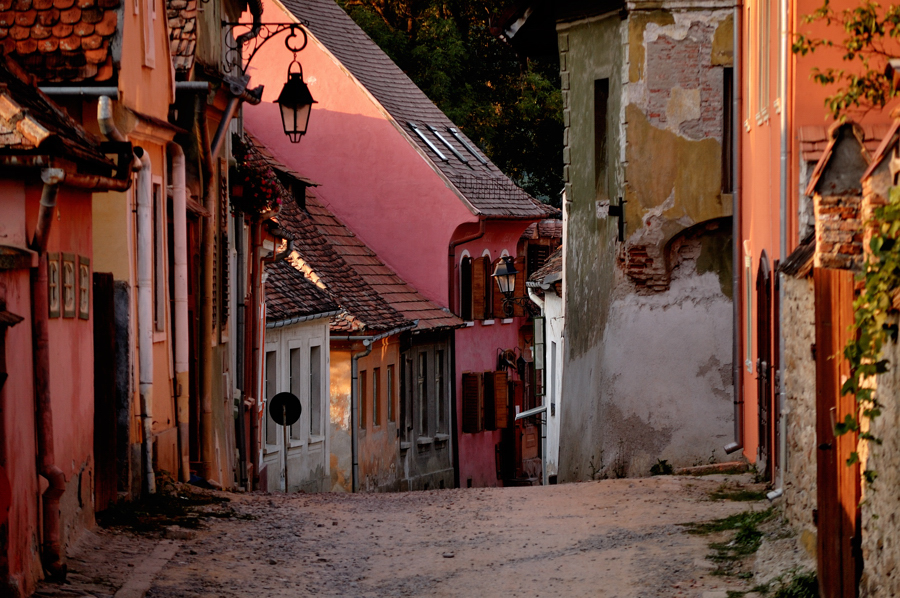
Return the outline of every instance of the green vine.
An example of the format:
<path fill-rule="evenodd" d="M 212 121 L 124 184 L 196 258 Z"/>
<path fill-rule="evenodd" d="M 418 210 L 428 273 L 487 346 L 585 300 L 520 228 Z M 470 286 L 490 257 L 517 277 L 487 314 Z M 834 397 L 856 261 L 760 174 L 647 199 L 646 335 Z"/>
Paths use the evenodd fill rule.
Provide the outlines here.
<path fill-rule="evenodd" d="M 850 364 L 851 375 L 841 388 L 842 394 L 853 394 L 859 404 L 861 415 L 871 421 L 880 416 L 882 406 L 870 381 L 875 376 L 887 372 L 890 364 L 883 354 L 883 347 L 889 341 L 897 341 L 898 326 L 888 317 L 894 309 L 894 298 L 900 287 L 900 187 L 893 187 L 890 192 L 890 200 L 886 205 L 876 208 L 870 225 L 873 231 L 870 247 L 861 279 L 864 284 L 862 291 L 854 302 L 855 317 L 854 330 L 856 334 L 846 345 L 843 352 Z M 883 440 L 868 431 L 862 432 L 858 418 L 848 414 L 844 421 L 836 424 L 834 433 L 841 435 L 851 432 L 859 432 L 860 439 L 880 445 Z M 868 469 L 864 474 L 869 484 L 873 482 L 878 473 Z M 859 461 L 859 453 L 854 450 L 846 464 L 851 465 Z"/>

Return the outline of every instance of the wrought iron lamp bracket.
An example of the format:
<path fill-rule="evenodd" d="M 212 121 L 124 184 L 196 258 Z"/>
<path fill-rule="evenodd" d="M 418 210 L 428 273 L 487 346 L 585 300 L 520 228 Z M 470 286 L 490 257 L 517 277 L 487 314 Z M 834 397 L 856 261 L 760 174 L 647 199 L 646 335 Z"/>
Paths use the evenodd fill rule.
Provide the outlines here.
<path fill-rule="evenodd" d="M 222 26 L 230 35 L 225 35 L 225 45 L 226 49 L 224 69 L 228 74 L 237 69 L 244 73 L 259 50 L 268 41 L 286 31 L 290 32 L 284 40 L 285 47 L 295 56 L 292 63 L 297 62 L 296 55 L 306 47 L 308 40 L 306 28 L 310 24 L 303 20 L 298 22 L 272 23 L 262 23 L 257 35 L 240 43 L 241 35 L 236 35 L 240 30 L 244 34 L 252 30 L 253 25 L 249 23 L 239 23 L 222 21 Z M 243 62 L 242 57 L 246 54 L 247 58 Z"/>
<path fill-rule="evenodd" d="M 508 297 L 504 295 L 501 304 L 505 318 L 514 317 L 514 307 L 517 305 L 521 307 L 532 317 L 540 314 L 540 308 L 532 301 L 526 297 Z"/>

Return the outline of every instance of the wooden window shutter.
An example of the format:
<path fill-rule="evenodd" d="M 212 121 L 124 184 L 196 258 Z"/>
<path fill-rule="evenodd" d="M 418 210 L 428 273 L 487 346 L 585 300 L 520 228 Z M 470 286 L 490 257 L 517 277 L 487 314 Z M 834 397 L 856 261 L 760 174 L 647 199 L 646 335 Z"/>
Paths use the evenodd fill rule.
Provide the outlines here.
<path fill-rule="evenodd" d="M 484 419 L 484 430 L 497 430 L 495 415 L 495 398 L 494 377 L 495 371 L 483 372 L 483 394 L 482 398 Z"/>
<path fill-rule="evenodd" d="M 460 318 L 466 321 L 472 320 L 472 259 L 466 256 L 461 262 L 460 269 Z"/>
<path fill-rule="evenodd" d="M 541 245 L 529 243 L 527 250 L 527 274 L 529 276 L 539 269 L 545 264 L 550 252 L 550 247 L 547 245 Z"/>
<path fill-rule="evenodd" d="M 462 427 L 464 433 L 475 433 L 480 431 L 480 409 L 479 404 L 480 386 L 480 378 L 479 374 L 471 372 L 463 372 L 462 377 Z"/>
<path fill-rule="evenodd" d="M 524 386 L 522 380 L 515 380 L 511 382 L 512 386 L 512 400 L 514 405 L 518 405 L 523 408 L 524 390 Z"/>
<path fill-rule="evenodd" d="M 527 278 L 526 267 L 526 261 L 524 257 L 517 257 L 514 262 L 515 267 L 518 272 L 515 283 L 514 296 L 517 297 L 526 297 L 526 282 Z M 521 317 L 528 315 L 524 307 L 518 304 L 514 305 L 514 316 Z"/>
<path fill-rule="evenodd" d="M 491 275 L 493 271 L 491 267 L 491 263 L 489 257 L 485 256 L 482 257 L 484 272 L 484 319 L 490 319 L 494 317 L 493 303 L 494 287 L 496 284 Z"/>
<path fill-rule="evenodd" d="M 471 289 L 472 297 L 471 301 L 472 305 L 472 319 L 481 320 L 485 319 L 485 263 L 483 259 L 479 258 L 472 261 L 472 278 Z"/>
<path fill-rule="evenodd" d="M 509 396 L 507 374 L 505 371 L 498 371 L 493 373 L 494 416 L 495 426 L 498 429 L 506 429 L 508 426 L 509 404 Z"/>

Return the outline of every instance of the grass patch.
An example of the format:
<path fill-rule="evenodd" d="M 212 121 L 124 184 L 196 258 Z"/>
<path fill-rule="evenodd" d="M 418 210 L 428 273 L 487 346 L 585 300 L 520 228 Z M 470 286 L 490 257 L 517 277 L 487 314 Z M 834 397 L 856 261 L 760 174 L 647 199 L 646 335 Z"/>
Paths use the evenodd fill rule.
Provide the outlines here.
<path fill-rule="evenodd" d="M 722 484 L 715 491 L 708 493 L 711 500 L 725 500 L 743 502 L 759 501 L 765 499 L 766 495 L 764 491 L 759 491 L 749 490 L 742 488 L 734 488 L 730 487 L 726 484 Z"/>
<path fill-rule="evenodd" d="M 707 535 L 732 531 L 735 532 L 729 541 L 710 543 L 710 547 L 714 552 L 706 557 L 718 566 L 711 574 L 750 578 L 753 574 L 740 570 L 745 557 L 753 554 L 758 550 L 764 534 L 756 527 L 773 516 L 775 511 L 771 508 L 761 511 L 747 511 L 724 518 L 711 521 L 685 524 L 689 533 L 697 535 Z"/>
<path fill-rule="evenodd" d="M 781 585 L 772 596 L 774 598 L 818 598 L 819 595 L 817 577 L 815 572 L 807 572 L 805 573 L 797 574 L 793 577 L 785 584 Z"/>
<path fill-rule="evenodd" d="M 232 508 L 199 510 L 200 508 L 228 503 L 229 499 L 209 493 L 192 491 L 188 486 L 172 487 L 132 502 L 122 501 L 115 503 L 106 510 L 97 514 L 98 523 L 104 527 L 124 528 L 136 533 L 151 534 L 160 533 L 167 527 L 175 525 L 190 529 L 197 529 L 203 527 L 203 520 L 209 518 L 226 518 L 239 516 Z"/>

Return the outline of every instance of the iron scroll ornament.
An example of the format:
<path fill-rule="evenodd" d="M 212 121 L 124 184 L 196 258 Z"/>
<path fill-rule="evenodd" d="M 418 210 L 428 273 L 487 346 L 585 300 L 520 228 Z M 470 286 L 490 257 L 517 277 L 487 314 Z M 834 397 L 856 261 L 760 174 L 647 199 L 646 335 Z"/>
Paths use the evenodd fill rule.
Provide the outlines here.
<path fill-rule="evenodd" d="M 253 28 L 251 23 L 222 22 L 222 26 L 230 35 L 225 35 L 225 43 L 226 49 L 224 65 L 225 71 L 230 74 L 238 68 L 241 73 L 245 73 L 251 62 L 259 50 L 266 42 L 284 32 L 289 31 L 289 35 L 284 39 L 285 46 L 294 56 L 305 48 L 308 42 L 307 29 L 309 22 L 302 20 L 298 22 L 274 23 L 261 23 L 258 35 L 250 38 L 242 44 L 238 42 L 240 35 L 235 35 L 243 28 L 245 33 Z M 247 55 L 246 61 L 242 63 L 242 56 Z"/>

